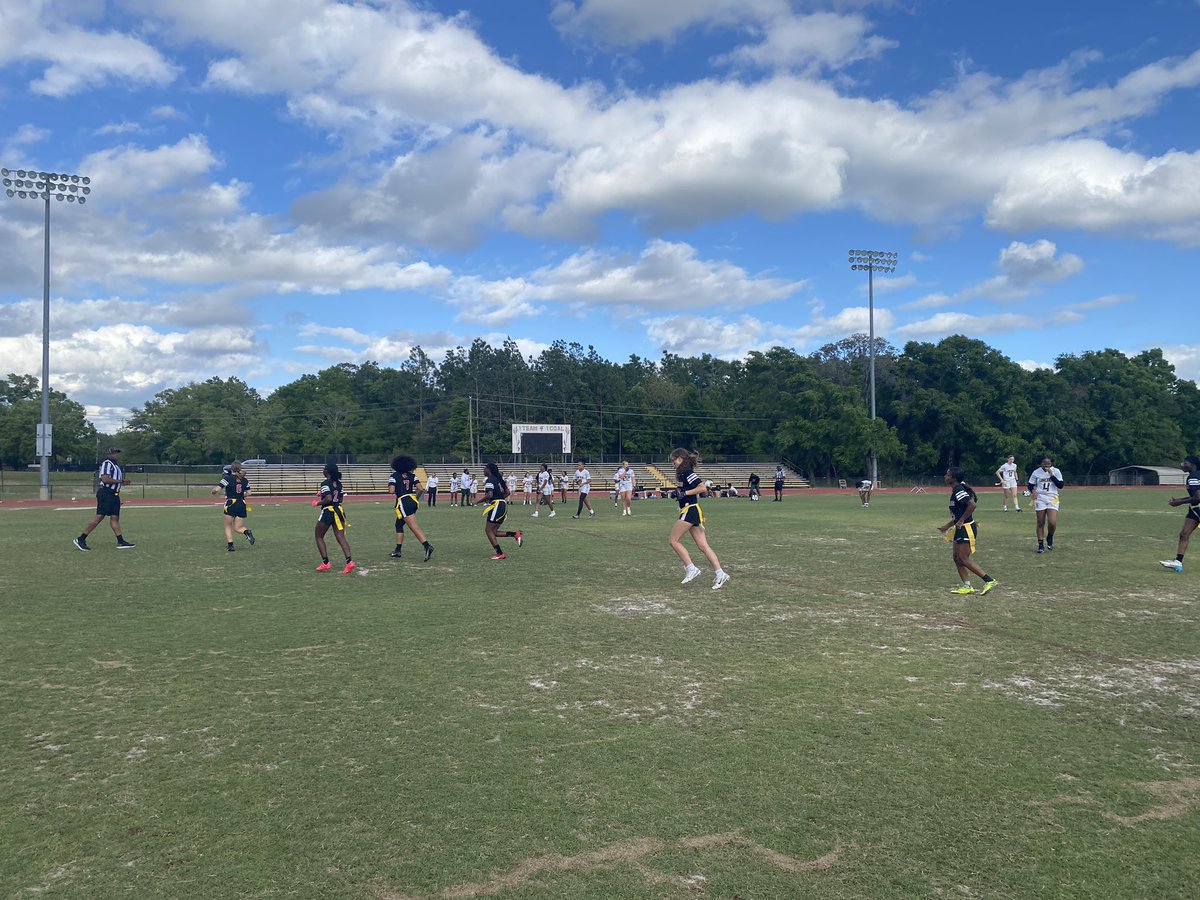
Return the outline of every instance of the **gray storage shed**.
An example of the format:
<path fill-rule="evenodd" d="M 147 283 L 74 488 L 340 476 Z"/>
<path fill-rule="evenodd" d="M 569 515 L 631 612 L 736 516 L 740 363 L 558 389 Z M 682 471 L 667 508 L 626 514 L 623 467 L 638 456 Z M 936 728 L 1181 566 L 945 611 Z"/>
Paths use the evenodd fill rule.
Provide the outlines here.
<path fill-rule="evenodd" d="M 1132 465 L 1115 469 L 1109 471 L 1109 485 L 1139 486 L 1146 485 L 1184 485 L 1186 478 L 1184 471 L 1180 468 L 1172 467 Z"/>

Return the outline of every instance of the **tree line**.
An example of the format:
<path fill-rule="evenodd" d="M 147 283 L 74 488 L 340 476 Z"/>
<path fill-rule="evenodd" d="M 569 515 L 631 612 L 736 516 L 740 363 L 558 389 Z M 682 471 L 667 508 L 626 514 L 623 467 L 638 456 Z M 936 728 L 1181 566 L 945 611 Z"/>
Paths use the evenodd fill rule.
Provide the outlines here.
<path fill-rule="evenodd" d="M 131 415 L 117 440 L 129 462 L 201 465 L 262 456 L 351 456 L 362 461 L 382 461 L 399 449 L 421 458 L 508 455 L 513 423 L 570 423 L 577 457 L 664 456 L 676 445 L 697 449 L 708 459 L 753 455 L 785 460 L 809 478 L 852 478 L 865 473 L 873 447 L 883 478 L 936 477 L 950 464 L 963 466 L 978 482 L 987 479 L 1007 453 L 1028 466 L 1048 452 L 1075 483 L 1106 483 L 1108 470 L 1128 464 L 1173 465 L 1200 446 L 1200 392 L 1194 382 L 1179 378 L 1157 348 L 1131 357 L 1112 349 L 1059 356 L 1055 368 L 1028 371 L 980 340 L 955 335 L 936 343 L 910 342 L 901 351 L 880 338 L 875 341 L 877 419 L 869 418 L 869 339 L 858 334 L 805 355 L 781 346 L 734 361 L 666 354 L 658 361 L 632 356 L 622 364 L 606 360 L 591 347 L 559 341 L 536 356 L 524 357 L 511 339 L 496 347 L 480 339 L 451 351 L 439 365 L 418 346 L 399 367 L 345 363 L 303 376 L 264 397 L 238 378 L 214 378 L 162 391 Z M 0 396 L 0 446 L 9 465 L 32 460 L 34 427 L 27 404 L 37 380 L 9 375 L 9 391 Z M 88 454 L 99 439 L 76 403 L 55 395 L 55 450 L 59 455 Z"/>

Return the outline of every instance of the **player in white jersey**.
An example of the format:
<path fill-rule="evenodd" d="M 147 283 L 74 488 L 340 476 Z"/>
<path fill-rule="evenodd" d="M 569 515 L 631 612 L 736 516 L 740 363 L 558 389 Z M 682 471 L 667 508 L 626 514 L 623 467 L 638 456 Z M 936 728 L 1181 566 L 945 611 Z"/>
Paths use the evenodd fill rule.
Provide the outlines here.
<path fill-rule="evenodd" d="M 554 509 L 554 494 L 553 477 L 551 472 L 546 464 L 542 464 L 537 475 L 537 488 L 539 496 L 539 503 L 543 502 L 548 506 L 550 511 L 548 517 L 555 517 L 556 513 Z M 538 517 L 540 511 L 536 508 L 531 517 Z"/>
<path fill-rule="evenodd" d="M 1007 512 L 1010 497 L 1015 511 L 1021 511 L 1018 499 L 1017 467 L 1015 463 L 1015 456 L 1009 455 L 1005 463 L 1001 464 L 995 473 L 1002 489 L 1003 499 L 1003 511 Z"/>
<path fill-rule="evenodd" d="M 590 503 L 589 496 L 591 488 L 591 474 L 583 461 L 578 461 L 575 476 L 578 486 L 578 492 L 579 496 L 577 512 L 572 518 L 579 519 L 585 506 L 589 512 L 589 517 L 594 517 L 595 512 Z"/>
<path fill-rule="evenodd" d="M 621 504 L 622 516 L 632 516 L 631 502 L 636 481 L 636 476 L 628 461 L 624 459 L 616 473 L 617 491 Z"/>
<path fill-rule="evenodd" d="M 522 478 L 523 500 L 523 505 L 530 505 L 533 501 L 533 478 L 529 473 L 525 473 Z"/>
<path fill-rule="evenodd" d="M 518 480 L 516 475 L 510 473 L 505 476 L 505 484 L 509 497 L 515 495 Z"/>
<path fill-rule="evenodd" d="M 857 489 L 861 504 L 863 508 L 869 508 L 870 499 L 873 488 L 873 484 L 872 480 L 864 478 L 858 482 Z"/>
<path fill-rule="evenodd" d="M 450 506 L 454 507 L 458 506 L 460 483 L 458 473 L 452 473 L 450 477 L 449 488 L 451 501 Z"/>
<path fill-rule="evenodd" d="M 1047 456 L 1042 459 L 1040 466 L 1030 474 L 1028 482 L 1036 515 L 1036 532 L 1038 543 L 1037 554 L 1054 550 L 1054 539 L 1060 502 L 1059 491 L 1065 485 L 1061 471 L 1053 465 L 1052 457 Z"/>

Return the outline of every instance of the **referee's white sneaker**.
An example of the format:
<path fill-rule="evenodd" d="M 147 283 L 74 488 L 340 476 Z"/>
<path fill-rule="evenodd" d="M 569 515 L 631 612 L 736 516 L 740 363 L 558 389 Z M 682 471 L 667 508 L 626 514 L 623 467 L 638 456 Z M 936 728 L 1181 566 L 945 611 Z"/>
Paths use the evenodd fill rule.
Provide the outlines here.
<path fill-rule="evenodd" d="M 680 584 L 687 584 L 696 578 L 701 574 L 701 570 L 694 565 L 690 565 L 685 571 L 685 575 Z"/>

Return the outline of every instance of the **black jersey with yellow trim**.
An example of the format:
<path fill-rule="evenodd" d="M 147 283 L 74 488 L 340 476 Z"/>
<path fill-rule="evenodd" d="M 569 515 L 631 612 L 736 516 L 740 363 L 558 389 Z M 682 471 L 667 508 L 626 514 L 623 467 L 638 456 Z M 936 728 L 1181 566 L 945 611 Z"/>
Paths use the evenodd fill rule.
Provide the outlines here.
<path fill-rule="evenodd" d="M 416 497 L 421 489 L 421 484 L 414 472 L 404 472 L 400 473 L 394 473 L 389 478 L 388 482 L 389 490 L 398 498 L 406 494 L 410 494 Z"/>
<path fill-rule="evenodd" d="M 228 473 L 224 475 L 219 483 L 219 487 L 224 489 L 226 499 L 242 499 L 249 488 L 249 483 L 244 477 L 240 478 L 232 475 L 232 473 Z"/>
<path fill-rule="evenodd" d="M 702 479 L 690 468 L 684 468 L 677 473 L 677 483 L 678 487 L 677 494 L 680 509 L 698 503 L 698 495 L 688 495 L 684 492 L 703 485 Z"/>
<path fill-rule="evenodd" d="M 1189 497 L 1189 505 L 1192 507 L 1200 506 L 1200 471 L 1188 473 L 1185 482 L 1185 489 Z"/>
<path fill-rule="evenodd" d="M 339 504 L 344 500 L 345 494 L 340 479 L 326 478 L 321 482 L 320 489 L 320 503 L 321 507 L 325 508 Z"/>
<path fill-rule="evenodd" d="M 977 500 L 977 493 L 965 482 L 960 482 L 951 489 L 951 501 L 949 506 L 950 512 L 956 522 L 962 520 L 972 502 Z M 973 521 L 973 516 L 963 520 L 963 524 Z"/>
<path fill-rule="evenodd" d="M 507 499 L 509 492 L 506 484 L 502 478 L 497 483 L 488 477 L 483 486 L 483 491 L 487 499 L 496 500 Z"/>

